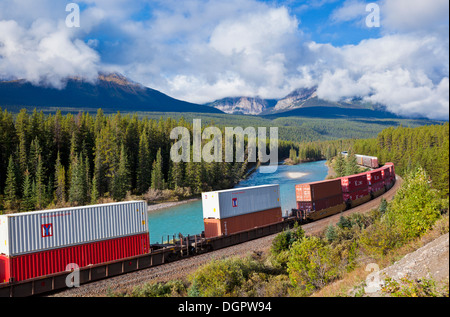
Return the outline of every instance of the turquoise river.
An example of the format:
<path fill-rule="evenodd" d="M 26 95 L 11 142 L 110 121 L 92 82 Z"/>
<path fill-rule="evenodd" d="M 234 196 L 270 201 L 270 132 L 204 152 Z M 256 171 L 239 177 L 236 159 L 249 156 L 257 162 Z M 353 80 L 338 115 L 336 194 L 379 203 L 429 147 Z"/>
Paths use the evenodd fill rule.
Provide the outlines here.
<path fill-rule="evenodd" d="M 329 172 L 324 160 L 316 162 L 306 163 L 296 165 L 280 165 L 275 173 L 261 173 L 260 169 L 253 173 L 245 180 L 239 183 L 236 188 L 262 185 L 267 184 L 280 184 L 280 190 L 283 213 L 295 207 L 295 185 L 298 184 L 324 180 Z M 184 235 L 191 235 L 200 234 L 203 230 L 202 203 L 200 198 L 199 200 L 172 207 L 150 212 L 148 216 L 149 222 L 150 240 L 152 244 L 157 243 L 161 243 L 163 237 L 166 242 L 169 235 L 172 240 L 172 236 L 180 233 Z"/>

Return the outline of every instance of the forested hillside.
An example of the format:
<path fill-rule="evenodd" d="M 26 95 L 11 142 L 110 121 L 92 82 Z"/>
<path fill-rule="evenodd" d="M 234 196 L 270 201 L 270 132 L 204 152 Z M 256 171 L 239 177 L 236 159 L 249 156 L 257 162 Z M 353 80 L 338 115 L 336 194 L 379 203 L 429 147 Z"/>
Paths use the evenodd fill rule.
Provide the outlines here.
<path fill-rule="evenodd" d="M 170 194 L 183 198 L 198 194 L 203 191 L 233 187 L 247 171 L 247 162 L 235 163 L 199 163 L 189 162 L 173 163 L 170 157 L 170 150 L 175 140 L 170 140 L 170 133 L 174 127 L 187 127 L 192 135 L 192 125 L 182 118 L 177 121 L 170 118 L 156 120 L 128 115 L 124 116 L 119 113 L 107 116 L 100 109 L 95 117 L 85 113 L 61 115 L 61 111 L 49 116 L 35 110 L 31 115 L 24 109 L 16 117 L 6 111 L 0 111 L 0 204 L 3 211 L 24 211 L 54 207 L 81 205 L 103 201 L 119 201 L 125 198 L 127 194 L 140 195 L 153 199 L 160 197 L 161 192 L 170 190 Z M 280 153 L 288 153 L 290 145 L 280 142 Z"/>
<path fill-rule="evenodd" d="M 388 128 L 382 131 L 376 139 L 356 140 L 354 146 L 354 152 L 363 154 L 377 156 L 381 165 L 387 162 L 394 162 L 396 166 L 396 173 L 403 175 L 412 170 L 418 167 L 424 168 L 432 181 L 432 186 L 445 194 L 449 194 L 449 122 L 442 125 L 436 125 L 411 128 L 408 127 Z"/>

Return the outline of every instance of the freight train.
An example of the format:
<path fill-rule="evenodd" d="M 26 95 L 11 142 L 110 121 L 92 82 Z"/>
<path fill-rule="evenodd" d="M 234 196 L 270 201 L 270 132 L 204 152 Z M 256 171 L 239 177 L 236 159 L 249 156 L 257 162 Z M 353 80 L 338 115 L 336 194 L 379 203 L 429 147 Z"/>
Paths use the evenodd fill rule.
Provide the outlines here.
<path fill-rule="evenodd" d="M 379 167 L 378 158 L 373 156 L 369 156 L 357 154 L 355 154 L 356 160 L 358 165 L 359 165 L 371 168 L 371 169 L 375 169 Z M 346 151 L 340 153 L 345 157 L 348 156 L 348 152 Z"/>
<path fill-rule="evenodd" d="M 354 207 L 382 194 L 393 186 L 395 182 L 394 164 L 387 163 L 382 167 L 365 173 L 312 183 L 296 185 L 297 207 L 289 217 L 282 217 L 279 185 L 267 185 L 202 193 L 202 204 L 205 231 L 201 235 L 184 238 L 166 245 L 150 245 L 148 228 L 147 203 L 143 201 L 136 201 L 4 215 L 0 215 L 0 296 L 33 295 L 67 287 L 66 276 L 76 269 L 80 269 L 82 283 L 84 283 L 166 263 L 194 253 L 205 252 L 237 244 L 278 232 L 290 227 L 296 222 L 314 221 Z"/>
<path fill-rule="evenodd" d="M 297 217 L 305 221 L 311 221 L 321 219 L 343 211 L 347 209 L 353 208 L 381 195 L 390 189 L 395 183 L 395 169 L 393 163 L 386 163 L 383 167 L 359 174 L 341 177 L 336 179 L 328 180 L 312 183 L 296 185 L 296 192 L 297 210 L 295 210 Z"/>

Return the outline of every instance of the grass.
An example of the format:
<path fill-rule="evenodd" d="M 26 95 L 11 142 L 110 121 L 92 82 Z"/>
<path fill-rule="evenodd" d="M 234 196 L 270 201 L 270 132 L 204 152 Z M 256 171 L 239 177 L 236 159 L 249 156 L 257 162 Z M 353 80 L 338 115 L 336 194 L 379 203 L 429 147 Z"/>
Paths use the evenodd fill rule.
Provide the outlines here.
<path fill-rule="evenodd" d="M 367 264 L 375 262 L 375 260 L 370 258 L 366 258 L 364 259 L 360 259 L 360 263 L 353 271 L 344 274 L 344 276 L 339 280 L 324 287 L 312 295 L 312 297 L 342 297 L 363 295 L 362 288 L 363 290 L 367 276 L 372 272 L 365 270 Z M 432 229 L 427 232 L 423 236 L 412 241 L 399 248 L 393 250 L 381 259 L 376 262 L 381 270 L 393 264 L 408 254 L 413 252 L 445 234 L 449 232 L 449 217 L 448 213 L 440 218 L 435 224 Z M 439 287 L 444 288 L 444 294 L 446 285 L 448 295 L 448 281 L 441 281 Z"/>

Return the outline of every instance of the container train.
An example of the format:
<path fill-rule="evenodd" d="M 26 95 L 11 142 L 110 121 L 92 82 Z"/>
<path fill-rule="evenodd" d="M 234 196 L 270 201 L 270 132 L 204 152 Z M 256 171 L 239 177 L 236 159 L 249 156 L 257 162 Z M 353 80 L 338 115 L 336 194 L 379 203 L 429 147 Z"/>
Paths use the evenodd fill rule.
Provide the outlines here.
<path fill-rule="evenodd" d="M 395 182 L 395 171 L 393 163 L 386 163 L 383 167 L 359 174 L 341 177 L 336 179 L 323 181 L 312 183 L 296 185 L 297 217 L 305 221 L 317 220 L 343 211 L 347 209 L 353 208 L 381 195 L 391 188 Z"/>
<path fill-rule="evenodd" d="M 356 160 L 358 165 L 359 165 L 375 169 L 379 167 L 378 158 L 373 156 L 369 156 L 357 154 L 355 154 Z M 349 152 L 345 151 L 340 153 L 345 157 L 348 156 L 348 153 Z"/>
<path fill-rule="evenodd" d="M 113 276 L 115 266 L 119 274 L 132 270 L 165 263 L 174 258 L 179 258 L 179 253 L 174 257 L 175 252 L 189 254 L 192 240 L 186 239 L 185 245 L 181 239 L 179 247 L 172 245 L 162 250 L 155 245 L 150 245 L 147 219 L 147 203 L 142 201 L 127 202 L 5 215 L 0 215 L 0 291 L 9 285 L 21 285 L 29 280 L 34 290 L 40 287 L 33 282 L 37 279 L 52 278 L 63 275 L 73 269 L 73 265 L 90 270 L 86 281 L 95 280 L 96 273 L 104 277 Z M 395 182 L 394 164 L 387 163 L 382 167 L 365 173 L 312 183 L 296 185 L 296 195 L 297 207 L 288 218 L 282 216 L 279 185 L 267 185 L 202 193 L 202 205 L 205 230 L 199 238 L 195 237 L 195 251 L 199 244 L 201 250 L 215 249 L 243 242 L 283 230 L 294 221 L 312 221 L 336 214 L 359 205 L 382 194 L 393 186 Z M 58 288 L 53 280 L 52 289 Z M 104 269 L 92 271 L 96 266 Z"/>

